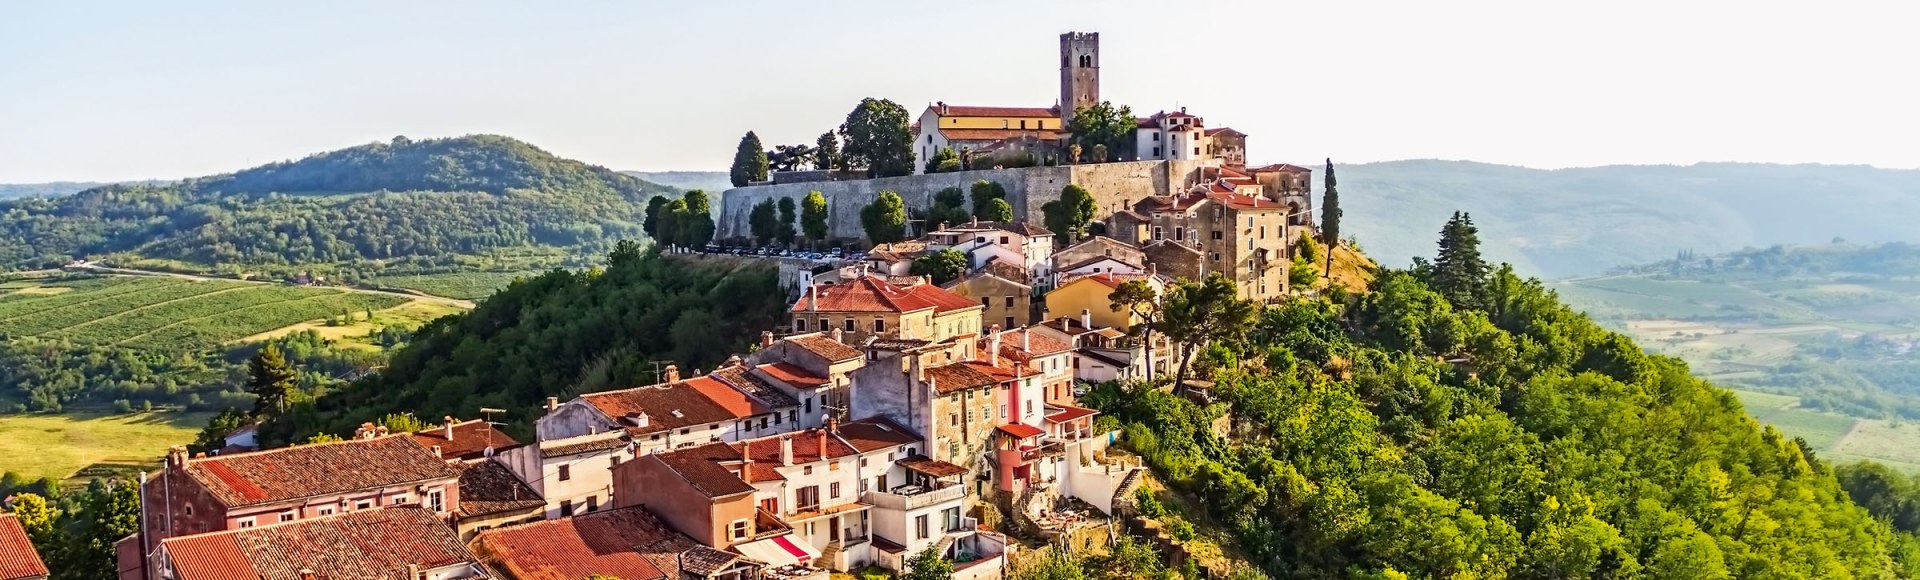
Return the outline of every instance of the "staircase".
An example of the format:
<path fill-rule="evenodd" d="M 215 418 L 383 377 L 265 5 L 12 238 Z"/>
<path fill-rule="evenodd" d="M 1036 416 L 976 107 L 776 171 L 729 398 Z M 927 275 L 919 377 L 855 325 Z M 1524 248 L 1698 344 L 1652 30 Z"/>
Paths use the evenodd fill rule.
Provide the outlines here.
<path fill-rule="evenodd" d="M 828 544 L 825 549 L 822 550 L 821 555 L 814 563 L 814 567 L 832 570 L 839 570 L 838 559 L 842 551 L 842 542 L 838 541 L 833 541 Z"/>
<path fill-rule="evenodd" d="M 948 533 L 941 538 L 935 547 L 936 554 L 940 555 L 944 558 L 950 558 L 954 556 L 948 553 L 948 552 L 957 541 L 958 537 L 955 533 Z"/>
<path fill-rule="evenodd" d="M 1116 490 L 1113 496 L 1113 503 L 1116 512 L 1121 505 L 1131 506 L 1135 492 L 1144 481 L 1145 468 L 1135 468 L 1130 470 Z"/>

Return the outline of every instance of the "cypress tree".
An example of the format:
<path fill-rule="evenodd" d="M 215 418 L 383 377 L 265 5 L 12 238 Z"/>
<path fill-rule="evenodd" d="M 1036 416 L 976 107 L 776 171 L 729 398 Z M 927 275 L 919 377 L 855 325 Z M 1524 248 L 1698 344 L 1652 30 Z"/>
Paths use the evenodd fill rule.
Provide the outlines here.
<path fill-rule="evenodd" d="M 296 371 L 285 359 L 277 345 L 269 342 L 249 362 L 249 372 L 248 391 L 256 397 L 254 412 L 256 417 L 271 413 L 278 414 L 284 412 L 289 401 L 296 389 Z"/>
<path fill-rule="evenodd" d="M 1334 168 L 1329 157 L 1326 161 L 1324 180 L 1324 194 L 1321 223 L 1322 242 L 1326 247 L 1326 256 L 1327 264 L 1324 270 L 1327 276 L 1331 276 L 1333 256 L 1340 242 L 1340 221 L 1342 214 L 1339 204 Z"/>
<path fill-rule="evenodd" d="M 731 183 L 736 187 L 746 186 L 750 182 L 767 181 L 770 163 L 760 140 L 754 132 L 749 131 L 741 138 L 730 172 Z"/>

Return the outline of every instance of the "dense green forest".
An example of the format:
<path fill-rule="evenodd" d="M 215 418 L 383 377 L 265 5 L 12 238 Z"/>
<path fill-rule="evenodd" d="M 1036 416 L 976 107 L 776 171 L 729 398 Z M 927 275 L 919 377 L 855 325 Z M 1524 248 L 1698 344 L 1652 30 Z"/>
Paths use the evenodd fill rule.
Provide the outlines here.
<path fill-rule="evenodd" d="M 786 305 L 773 267 L 766 262 L 725 257 L 667 256 L 626 241 L 610 253 L 605 266 L 575 271 L 557 270 L 513 283 L 469 312 L 441 318 L 419 329 L 408 344 L 393 353 L 386 369 L 272 419 L 262 432 L 279 441 L 302 440 L 317 432 L 346 434 L 361 423 L 395 413 L 411 412 L 421 417 L 474 416 L 481 407 L 506 409 L 509 433 L 528 437 L 545 398 L 652 383 L 655 361 L 675 362 L 687 371 L 713 368 L 779 321 Z"/>
<path fill-rule="evenodd" d="M 1688 249 L 1703 255 L 1774 245 L 1823 243 L 1838 235 L 1859 242 L 1920 241 L 1920 229 L 1912 228 L 1909 217 L 1920 214 L 1920 171 L 1855 166 L 1707 163 L 1685 166 L 1611 166 L 1547 170 L 1461 161 L 1411 160 L 1336 166 L 1342 179 L 1341 200 L 1347 229 L 1357 233 L 1368 254 L 1385 265 L 1403 267 L 1430 250 L 1430 234 L 1451 210 L 1471 211 L 1486 236 L 1490 258 L 1511 263 L 1524 275 L 1557 277 L 1596 274 L 1614 267 L 1654 262 Z"/>
<path fill-rule="evenodd" d="M 151 406 L 173 406 L 195 411 L 214 411 L 227 408 L 249 408 L 253 398 L 244 392 L 246 378 L 244 361 L 263 346 L 261 342 L 208 351 L 164 352 L 123 346 L 82 344 L 27 338 L 0 340 L 0 412 L 58 412 L 71 406 L 116 407 L 123 411 Z M 339 347 L 310 329 L 270 341 L 288 354 L 288 359 L 302 369 L 298 382 L 309 392 L 324 393 L 338 378 L 362 373 L 380 365 L 385 353 Z M 396 330 L 395 342 L 404 338 L 403 332 Z"/>
<path fill-rule="evenodd" d="M 80 256 L 132 263 L 144 260 L 177 268 L 210 271 L 309 269 L 362 278 L 379 271 L 431 270 L 465 262 L 521 262 L 502 265 L 545 266 L 568 264 L 567 257 L 604 255 L 618 239 L 642 238 L 641 215 L 647 199 L 673 190 L 607 169 L 557 157 L 532 145 L 501 136 L 478 135 L 415 141 L 402 137 L 226 174 L 162 184 L 115 184 L 58 197 L 0 201 L 0 268 L 56 267 Z"/>
<path fill-rule="evenodd" d="M 1800 442 L 1746 417 L 1736 396 L 1690 375 L 1685 362 L 1651 354 L 1565 305 L 1540 283 L 1503 268 L 1491 271 L 1458 244 L 1444 244 L 1441 258 L 1408 271 L 1382 270 L 1366 293 L 1334 292 L 1265 309 L 1245 332 L 1204 351 L 1199 367 L 1217 381 L 1218 403 L 1206 405 L 1162 390 L 1111 385 L 1096 389 L 1086 400 L 1126 423 L 1126 441 L 1172 486 L 1198 499 L 1209 517 L 1229 530 L 1256 565 L 1275 577 L 1432 578 L 1699 578 L 1890 577 L 1920 574 L 1920 543 L 1851 502 L 1832 468 Z M 1210 426 L 1218 416 L 1231 416 L 1231 436 L 1219 437 Z"/>

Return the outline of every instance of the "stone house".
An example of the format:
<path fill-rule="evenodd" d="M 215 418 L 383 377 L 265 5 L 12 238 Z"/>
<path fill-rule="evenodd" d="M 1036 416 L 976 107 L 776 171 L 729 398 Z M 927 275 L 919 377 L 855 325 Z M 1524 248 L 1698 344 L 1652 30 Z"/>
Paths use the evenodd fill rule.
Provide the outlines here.
<path fill-rule="evenodd" d="M 1171 241 L 1186 245 L 1204 254 L 1199 266 L 1202 276 L 1217 272 L 1227 276 L 1237 283 L 1241 298 L 1253 300 L 1275 300 L 1287 292 L 1287 270 L 1290 263 L 1289 233 L 1286 221 L 1289 207 L 1262 196 L 1237 192 L 1235 188 L 1258 189 L 1259 185 L 1233 185 L 1224 180 L 1202 185 L 1178 196 L 1156 196 L 1142 199 L 1128 211 L 1113 214 L 1111 231 L 1119 240 L 1137 244 Z"/>
<path fill-rule="evenodd" d="M 735 553 L 713 549 L 680 532 L 654 514 L 639 506 L 549 520 L 484 532 L 472 542 L 473 551 L 488 565 L 516 580 L 577 580 L 597 575 L 633 580 L 708 580 L 754 580 L 762 577 L 763 564 Z M 800 579 L 821 580 L 827 575 L 823 572 L 810 576 L 796 576 Z"/>
<path fill-rule="evenodd" d="M 830 331 L 791 335 L 776 340 L 771 332 L 763 332 L 760 349 L 746 356 L 752 379 L 770 384 L 798 402 L 799 410 L 797 429 L 821 427 L 829 414 L 844 420 L 851 403 L 852 372 L 865 365 L 863 351 L 842 342 L 843 330 L 835 329 Z M 731 370 L 725 368 L 715 371 L 715 375 L 730 376 Z"/>
<path fill-rule="evenodd" d="M 840 329 L 844 341 L 858 343 L 876 338 L 938 341 L 979 332 L 982 307 L 974 301 L 916 278 L 905 281 L 891 280 L 869 275 L 835 284 L 813 284 L 791 308 L 793 331 L 800 332 Z"/>
<path fill-rule="evenodd" d="M 1028 324 L 1035 316 L 1033 305 L 1035 288 L 1025 281 L 1024 272 L 1016 267 L 999 268 L 997 262 L 986 268 L 968 275 L 948 284 L 945 288 L 957 295 L 979 301 L 981 308 L 981 320 L 984 325 L 1010 327 Z"/>
<path fill-rule="evenodd" d="M 282 523 L 162 539 L 148 560 L 155 577 L 171 580 L 228 580 L 236 578 L 388 578 L 403 574 L 418 580 L 463 580 L 492 578 L 482 563 L 437 514 L 417 504 L 352 511 Z"/>

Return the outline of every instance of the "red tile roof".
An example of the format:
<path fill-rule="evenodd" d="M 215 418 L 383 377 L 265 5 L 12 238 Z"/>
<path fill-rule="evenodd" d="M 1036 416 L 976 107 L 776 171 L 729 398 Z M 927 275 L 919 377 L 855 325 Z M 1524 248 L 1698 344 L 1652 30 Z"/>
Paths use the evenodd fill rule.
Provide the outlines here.
<path fill-rule="evenodd" d="M 409 564 L 428 569 L 479 562 L 448 526 L 429 510 L 413 507 L 388 507 L 250 528 L 171 538 L 162 541 L 179 580 L 227 580 L 235 578 L 295 579 L 301 570 L 312 570 L 320 578 L 405 579 Z"/>
<path fill-rule="evenodd" d="M 35 549 L 21 524 L 13 514 L 0 514 L 0 580 L 9 580 L 47 576 L 49 571 Z"/>
<path fill-rule="evenodd" d="M 1044 431 L 1036 427 L 1018 423 L 1011 423 L 998 426 L 996 430 L 1019 439 L 1024 439 L 1044 434 Z"/>
<path fill-rule="evenodd" d="M 1252 173 L 1274 172 L 1297 173 L 1311 173 L 1312 169 L 1291 164 L 1281 163 L 1261 167 L 1248 169 L 1247 172 Z"/>
<path fill-rule="evenodd" d="M 481 418 L 462 422 L 457 422 L 453 425 L 452 438 L 448 437 L 445 426 L 418 431 L 411 434 L 415 441 L 428 448 L 439 446 L 442 457 L 450 459 L 475 459 L 485 456 L 485 450 L 490 447 L 497 450 L 517 445 L 517 441 L 496 429 Z"/>
<path fill-rule="evenodd" d="M 691 569 L 697 562 L 696 576 L 704 575 L 731 563 L 734 559 L 727 555 L 725 563 L 705 562 L 715 551 L 703 547 L 642 508 L 630 507 L 482 531 L 474 541 L 474 546 L 490 565 L 519 580 L 576 580 L 597 574 L 632 580 L 678 579 L 682 577 L 681 562 L 687 560 Z"/>
<path fill-rule="evenodd" d="M 1046 334 L 1026 329 L 1013 330 L 1002 334 L 1002 348 L 1003 352 L 1010 350 L 1026 357 L 1034 357 L 1043 356 L 1065 352 L 1072 349 L 1071 345 L 1053 338 Z"/>
<path fill-rule="evenodd" d="M 884 417 L 869 417 L 840 425 L 836 434 L 849 445 L 863 453 L 895 446 L 918 443 L 922 440 L 921 436 Z"/>
<path fill-rule="evenodd" d="M 470 517 L 542 508 L 546 504 L 540 495 L 521 481 L 503 464 L 490 460 L 482 460 L 460 465 L 462 472 L 459 481 L 459 512 L 462 517 Z"/>
<path fill-rule="evenodd" d="M 830 362 L 837 362 L 858 359 L 863 355 L 860 350 L 841 342 L 835 340 L 828 335 L 816 333 L 809 335 L 804 335 L 787 338 L 786 341 L 801 349 L 819 356 Z"/>
<path fill-rule="evenodd" d="M 903 286 L 886 282 L 873 277 L 862 277 L 838 284 L 821 284 L 815 286 L 815 291 L 803 295 L 792 308 L 793 312 L 819 311 L 824 312 L 877 312 L 900 313 L 913 312 L 930 308 L 940 313 L 981 307 L 978 303 L 931 284 L 919 283 Z"/>
<path fill-rule="evenodd" d="M 770 413 L 772 409 L 764 402 L 750 396 L 746 393 L 710 376 L 702 376 L 685 381 L 684 384 L 696 390 L 731 413 L 733 418 L 741 418 Z"/>
<path fill-rule="evenodd" d="M 1213 136 L 1222 133 L 1227 133 L 1243 135 L 1245 134 L 1228 127 L 1222 127 L 1218 128 L 1206 129 L 1203 133 L 1207 136 Z"/>
<path fill-rule="evenodd" d="M 930 252 L 925 241 L 910 240 L 909 241 L 895 242 L 878 246 L 869 250 L 867 257 L 867 261 L 902 261 L 911 260 L 925 255 Z"/>
<path fill-rule="evenodd" d="M 985 106 L 936 105 L 929 107 L 944 117 L 997 117 L 1058 118 L 1060 114 L 1057 108 L 1049 107 L 1007 107 Z"/>
<path fill-rule="evenodd" d="M 897 461 L 905 469 L 933 477 L 947 477 L 966 473 L 966 468 L 951 463 L 922 456 L 914 456 Z"/>
<path fill-rule="evenodd" d="M 927 379 L 933 381 L 936 392 L 941 395 L 945 395 L 977 388 L 992 387 L 1000 380 L 965 363 L 954 363 L 925 369 Z"/>
<path fill-rule="evenodd" d="M 622 421 L 623 428 L 630 434 L 638 435 L 738 419 L 749 416 L 752 409 L 743 394 L 717 401 L 712 395 L 725 395 L 723 390 L 738 392 L 710 378 L 699 377 L 686 381 L 581 395 L 581 399 L 616 421 L 643 414 L 647 417 L 647 426 L 639 427 Z"/>
<path fill-rule="evenodd" d="M 1097 414 L 1097 411 L 1090 409 L 1081 407 L 1066 405 L 1049 405 L 1049 408 L 1058 408 L 1059 412 L 1048 415 L 1044 418 L 1049 422 L 1058 423 L 1062 423 Z"/>
<path fill-rule="evenodd" d="M 264 451 L 190 459 L 183 469 L 219 500 L 229 507 L 259 505 L 441 479 L 457 479 L 459 472 L 408 435 L 391 436 L 298 446 Z"/>
<path fill-rule="evenodd" d="M 1216 189 L 1214 193 L 1209 193 L 1208 198 L 1238 210 L 1271 211 L 1283 211 L 1287 207 L 1258 195 L 1246 195 L 1231 193 L 1232 189 Z"/>
<path fill-rule="evenodd" d="M 710 498 L 719 498 L 754 492 L 755 488 L 743 480 L 732 470 L 720 463 L 742 460 L 741 452 L 730 444 L 716 442 L 652 455 L 677 474 L 697 491 Z"/>
<path fill-rule="evenodd" d="M 757 368 L 776 380 L 798 388 L 810 389 L 826 386 L 828 382 L 828 378 L 818 376 L 804 368 L 785 362 L 759 365 Z"/>

